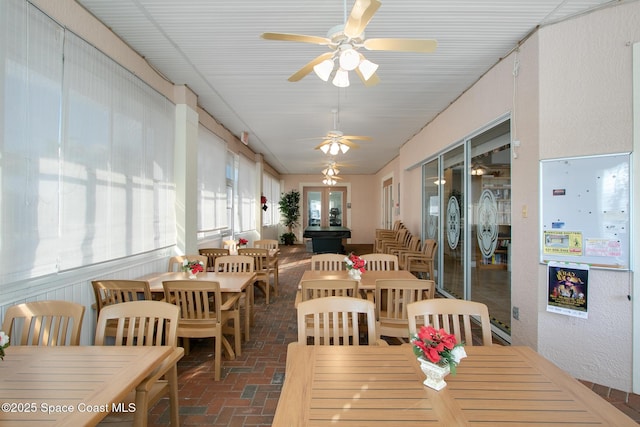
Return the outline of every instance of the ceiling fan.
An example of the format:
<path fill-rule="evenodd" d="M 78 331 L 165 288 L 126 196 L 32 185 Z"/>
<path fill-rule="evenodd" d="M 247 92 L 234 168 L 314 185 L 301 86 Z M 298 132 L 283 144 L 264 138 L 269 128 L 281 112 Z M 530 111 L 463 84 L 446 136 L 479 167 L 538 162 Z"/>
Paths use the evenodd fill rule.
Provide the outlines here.
<path fill-rule="evenodd" d="M 320 138 L 324 140 L 314 149 L 320 149 L 323 153 L 335 156 L 341 152 L 344 154 L 351 148 L 359 148 L 359 146 L 351 140 L 363 140 L 367 141 L 372 139 L 371 137 L 354 135 L 344 135 L 342 131 L 337 130 L 338 116 L 338 110 L 333 108 L 332 112 L 334 116 L 333 121 L 334 125 L 332 130 L 328 132 L 326 136 Z"/>
<path fill-rule="evenodd" d="M 378 66 L 365 58 L 358 50 L 362 48 L 373 51 L 393 51 L 426 53 L 433 52 L 437 46 L 437 41 L 432 39 L 380 38 L 366 39 L 364 33 L 365 28 L 381 5 L 380 0 L 355 0 L 354 5 L 344 25 L 338 25 L 329 30 L 326 37 L 284 33 L 263 33 L 262 38 L 269 40 L 275 40 L 301 42 L 328 46 L 330 51 L 322 54 L 312 60 L 287 79 L 292 82 L 299 81 L 313 70 L 322 80 L 327 81 L 333 75 L 332 83 L 339 87 L 349 87 L 348 71 L 354 70 L 368 87 L 380 82 L 375 72 Z M 334 71 L 337 59 L 338 66 Z M 346 13 L 346 0 L 345 1 L 345 15 Z"/>

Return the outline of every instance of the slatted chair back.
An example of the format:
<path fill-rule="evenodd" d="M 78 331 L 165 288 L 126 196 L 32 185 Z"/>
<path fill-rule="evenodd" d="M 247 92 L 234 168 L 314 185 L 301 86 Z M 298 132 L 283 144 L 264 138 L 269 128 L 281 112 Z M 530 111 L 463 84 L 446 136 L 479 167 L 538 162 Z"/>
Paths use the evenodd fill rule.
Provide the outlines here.
<path fill-rule="evenodd" d="M 254 240 L 254 247 L 259 248 L 263 248 L 273 250 L 278 250 L 279 248 L 279 244 L 278 240 L 272 239 L 262 239 L 258 240 Z"/>
<path fill-rule="evenodd" d="M 308 344 L 308 338 L 313 338 L 313 345 L 360 345 L 359 332 L 362 325 L 360 317 L 366 318 L 366 341 L 369 346 L 378 344 L 375 326 L 374 303 L 360 298 L 334 296 L 334 297 L 317 298 L 301 302 L 297 305 L 298 339 L 299 344 Z M 306 326 L 309 321 L 312 325 L 311 330 Z"/>
<path fill-rule="evenodd" d="M 458 342 L 467 345 L 474 345 L 472 333 L 472 318 L 480 324 L 482 335 L 482 345 L 488 346 L 492 345 L 492 337 L 489 313 L 486 305 L 478 302 L 444 298 L 436 298 L 416 302 L 407 305 L 407 311 L 409 322 L 409 330 L 411 334 L 415 333 L 420 325 L 431 325 L 437 329 L 443 328 L 447 333 L 455 335 Z"/>
<path fill-rule="evenodd" d="M 269 249 L 263 248 L 238 248 L 238 255 L 252 256 L 255 262 L 254 266 L 257 277 L 257 284 L 260 290 L 264 293 L 266 305 L 270 303 L 270 290 L 273 286 L 276 296 L 278 291 L 277 274 L 276 266 L 271 261 L 270 253 Z M 271 282 L 271 277 L 273 277 L 273 282 Z"/>
<path fill-rule="evenodd" d="M 432 280 L 394 279 L 377 279 L 375 293 L 374 297 L 376 313 L 376 318 L 378 322 L 378 333 L 382 336 L 393 337 L 401 340 L 406 340 L 410 337 L 409 332 L 409 326 L 407 310 L 407 306 L 414 302 L 433 298 L 435 291 L 435 284 Z"/>
<path fill-rule="evenodd" d="M 214 270 L 216 272 L 241 273 L 254 272 L 255 268 L 254 258 L 246 255 L 230 255 L 226 256 L 222 256 L 215 259 Z"/>
<path fill-rule="evenodd" d="M 177 306 L 164 302 L 139 300 L 110 305 L 103 308 L 99 314 L 96 328 L 95 341 L 96 345 L 106 345 L 109 329 L 115 324 L 116 330 L 115 339 L 111 339 L 116 346 L 173 346 L 174 350 L 161 365 L 134 390 L 127 395 L 122 402 L 125 408 L 132 404 L 136 404 L 136 411 L 132 413 L 117 413 L 110 414 L 98 425 L 119 425 L 123 423 L 135 425 L 148 425 L 148 413 L 151 407 L 163 397 L 168 396 L 170 403 L 170 415 L 171 427 L 179 426 L 178 402 L 177 363 L 183 356 L 183 350 L 177 347 L 177 333 L 179 310 Z"/>
<path fill-rule="evenodd" d="M 346 270 L 345 261 L 345 255 L 337 254 L 317 254 L 311 256 L 311 270 L 337 271 Z"/>
<path fill-rule="evenodd" d="M 148 281 L 136 280 L 114 279 L 112 280 L 98 280 L 92 281 L 92 286 L 96 302 L 96 308 L 98 317 L 103 307 L 114 304 L 140 300 L 151 300 L 152 298 Z"/>
<path fill-rule="evenodd" d="M 311 299 L 332 296 L 358 297 L 358 281 L 349 279 L 320 279 L 316 280 L 305 280 L 301 281 L 301 300 L 304 301 Z"/>
<path fill-rule="evenodd" d="M 199 248 L 199 254 L 208 257 L 207 267 L 207 271 L 214 271 L 215 261 L 217 257 L 223 256 L 227 256 L 231 254 L 228 248 Z"/>
<path fill-rule="evenodd" d="M 188 262 L 201 262 L 206 272 L 208 265 L 208 257 L 204 255 L 194 254 L 190 254 L 188 255 L 184 255 L 174 256 L 169 259 L 168 268 L 168 272 L 177 272 L 182 271 L 183 264 L 185 260 Z"/>
<path fill-rule="evenodd" d="M 365 254 L 359 257 L 366 261 L 365 269 L 369 271 L 392 271 L 399 270 L 399 261 L 396 255 L 377 253 L 371 253 L 369 254 Z"/>
<path fill-rule="evenodd" d="M 76 302 L 57 300 L 49 300 L 47 301 L 37 301 L 24 303 L 8 307 L 5 314 L 2 329 L 10 338 L 14 345 L 51 346 L 79 345 L 82 323 L 85 310 L 85 306 Z"/>

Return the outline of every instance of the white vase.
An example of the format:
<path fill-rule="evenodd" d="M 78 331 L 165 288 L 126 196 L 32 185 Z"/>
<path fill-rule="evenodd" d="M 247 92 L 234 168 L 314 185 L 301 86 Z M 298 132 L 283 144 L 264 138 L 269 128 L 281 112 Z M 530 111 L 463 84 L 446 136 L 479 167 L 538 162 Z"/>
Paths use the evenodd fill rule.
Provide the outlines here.
<path fill-rule="evenodd" d="M 421 368 L 423 372 L 426 376 L 426 378 L 423 384 L 435 390 L 440 390 L 445 387 L 446 387 L 447 383 L 443 380 L 450 372 L 450 368 L 448 364 L 442 366 L 431 362 L 427 360 L 422 357 L 418 357 L 418 361 L 420 362 Z"/>
<path fill-rule="evenodd" d="M 189 279 L 197 279 L 197 274 L 195 273 L 191 273 L 190 271 L 189 275 Z"/>
<path fill-rule="evenodd" d="M 360 270 L 356 269 L 350 269 L 349 271 L 349 275 L 352 279 L 359 280 L 361 279 L 361 274 Z"/>

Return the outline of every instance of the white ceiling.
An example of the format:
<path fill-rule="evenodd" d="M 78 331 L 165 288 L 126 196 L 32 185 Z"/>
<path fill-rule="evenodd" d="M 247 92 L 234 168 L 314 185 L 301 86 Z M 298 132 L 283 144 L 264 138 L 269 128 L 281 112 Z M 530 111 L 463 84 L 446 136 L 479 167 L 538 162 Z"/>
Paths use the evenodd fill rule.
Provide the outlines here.
<path fill-rule="evenodd" d="M 366 88 L 351 71 L 351 86 L 341 89 L 321 80 L 312 72 L 299 82 L 291 83 L 287 78 L 317 56 L 329 50 L 324 45 L 265 40 L 259 36 L 265 32 L 294 33 L 325 37 L 329 29 L 344 22 L 355 0 L 76 0 L 109 27 L 171 82 L 188 86 L 197 94 L 199 104 L 237 137 L 244 131 L 249 132 L 249 145 L 280 173 L 320 173 L 330 159 L 314 148 L 320 141 L 308 138 L 321 137 L 334 128 L 332 109 L 339 109 L 338 129 L 346 134 L 371 136 L 373 140 L 360 142 L 360 148 L 337 157 L 343 174 L 372 174 L 398 155 L 401 146 L 451 103 L 538 26 L 554 22 L 615 1 L 607 0 L 382 0 L 382 5 L 366 28 L 366 38 L 431 38 L 439 40 L 437 51 L 427 54 L 372 51 L 361 51 L 368 59 L 378 64 L 379 85 Z"/>

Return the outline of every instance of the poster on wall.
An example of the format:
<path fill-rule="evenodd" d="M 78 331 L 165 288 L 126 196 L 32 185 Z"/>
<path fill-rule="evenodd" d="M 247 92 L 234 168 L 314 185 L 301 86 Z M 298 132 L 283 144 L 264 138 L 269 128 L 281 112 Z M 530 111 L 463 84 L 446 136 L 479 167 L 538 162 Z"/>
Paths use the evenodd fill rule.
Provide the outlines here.
<path fill-rule="evenodd" d="M 589 266 L 586 264 L 580 264 L 556 262 L 549 262 L 547 267 L 548 269 L 548 294 L 547 311 L 574 317 L 587 318 L 588 316 L 587 302 L 588 288 L 588 278 Z"/>

